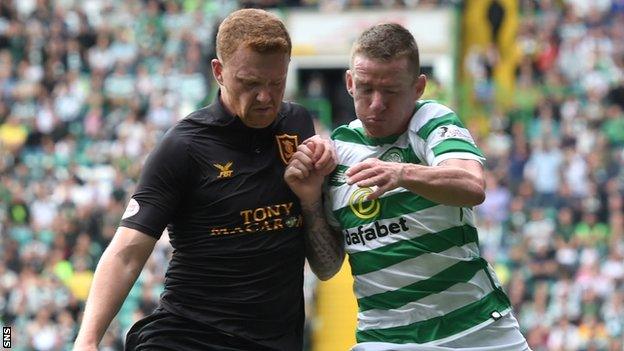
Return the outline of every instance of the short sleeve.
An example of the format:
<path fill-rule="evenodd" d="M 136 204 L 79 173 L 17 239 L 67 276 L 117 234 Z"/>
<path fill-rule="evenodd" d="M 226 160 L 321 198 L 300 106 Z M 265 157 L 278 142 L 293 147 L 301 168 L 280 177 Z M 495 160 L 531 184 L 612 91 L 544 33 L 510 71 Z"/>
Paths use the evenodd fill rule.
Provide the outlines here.
<path fill-rule="evenodd" d="M 323 196 L 324 200 L 323 203 L 326 220 L 329 226 L 336 230 L 341 230 L 341 226 L 339 222 L 336 218 L 332 210 L 332 203 L 329 194 L 329 189 L 326 183 L 323 190 Z"/>
<path fill-rule="evenodd" d="M 136 190 L 129 203 L 120 223 L 121 226 L 132 228 L 158 239 L 167 225 L 169 224 L 187 186 L 190 162 L 188 142 L 172 128 L 165 136 L 161 142 L 152 152 L 147 159 L 142 171 Z"/>
<path fill-rule="evenodd" d="M 428 165 L 435 166 L 448 159 L 472 159 L 482 163 L 485 159 L 482 152 L 477 146 L 469 131 L 464 126 L 458 117 L 452 110 L 445 106 L 437 103 L 428 103 L 420 107 L 414 117 L 415 121 L 410 125 L 410 142 L 413 148 L 421 150 Z"/>

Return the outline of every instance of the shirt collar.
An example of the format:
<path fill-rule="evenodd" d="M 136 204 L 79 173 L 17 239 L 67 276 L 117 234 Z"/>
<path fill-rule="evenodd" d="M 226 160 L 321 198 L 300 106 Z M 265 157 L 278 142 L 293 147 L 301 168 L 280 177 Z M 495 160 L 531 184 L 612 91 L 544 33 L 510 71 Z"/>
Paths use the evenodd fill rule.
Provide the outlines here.
<path fill-rule="evenodd" d="M 210 125 L 219 126 L 227 126 L 232 125 L 238 123 L 242 124 L 239 118 L 237 118 L 228 112 L 225 107 L 222 103 L 220 97 L 222 92 L 219 90 L 213 102 L 207 107 L 208 113 L 204 121 Z"/>

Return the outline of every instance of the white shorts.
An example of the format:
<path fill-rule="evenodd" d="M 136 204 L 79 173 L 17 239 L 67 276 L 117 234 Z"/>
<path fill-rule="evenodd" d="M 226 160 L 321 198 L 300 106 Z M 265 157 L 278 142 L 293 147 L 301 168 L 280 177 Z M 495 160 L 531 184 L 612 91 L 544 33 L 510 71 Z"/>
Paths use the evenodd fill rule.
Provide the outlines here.
<path fill-rule="evenodd" d="M 354 346 L 350 351 L 447 351 L 452 350 L 473 351 L 531 351 L 524 337 L 520 332 L 518 323 L 514 316 L 510 312 L 500 319 L 483 328 L 469 334 L 450 341 L 434 345 L 430 344 L 426 345 L 412 343 L 408 344 L 399 344 L 380 342 L 368 342 L 360 343 Z"/>

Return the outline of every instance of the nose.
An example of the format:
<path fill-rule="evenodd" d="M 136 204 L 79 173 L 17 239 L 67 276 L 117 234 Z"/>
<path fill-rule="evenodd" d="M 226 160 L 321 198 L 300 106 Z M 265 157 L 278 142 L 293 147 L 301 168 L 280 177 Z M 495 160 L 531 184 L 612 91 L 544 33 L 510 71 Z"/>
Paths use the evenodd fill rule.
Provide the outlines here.
<path fill-rule="evenodd" d="M 271 101 L 270 93 L 269 93 L 268 89 L 261 89 L 258 93 L 256 99 L 257 97 L 258 102 L 263 103 L 267 103 Z"/>
<path fill-rule="evenodd" d="M 385 104 L 384 99 L 381 93 L 379 92 L 374 92 L 372 96 L 370 105 L 370 109 L 374 111 L 383 111 L 385 108 Z"/>

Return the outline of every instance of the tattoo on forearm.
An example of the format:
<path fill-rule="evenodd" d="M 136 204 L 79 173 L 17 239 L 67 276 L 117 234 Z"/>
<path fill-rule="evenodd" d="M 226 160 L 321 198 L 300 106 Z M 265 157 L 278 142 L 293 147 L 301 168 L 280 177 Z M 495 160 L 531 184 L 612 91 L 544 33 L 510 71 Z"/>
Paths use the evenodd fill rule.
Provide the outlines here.
<path fill-rule="evenodd" d="M 308 206 L 302 209 L 304 219 L 305 233 L 306 255 L 311 267 L 320 280 L 328 279 L 336 273 L 341 267 L 344 257 L 344 247 L 340 235 L 327 224 L 321 202 L 320 201 Z"/>

